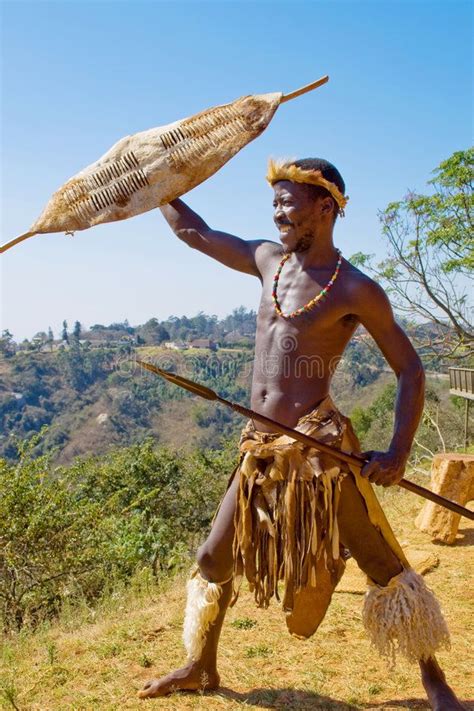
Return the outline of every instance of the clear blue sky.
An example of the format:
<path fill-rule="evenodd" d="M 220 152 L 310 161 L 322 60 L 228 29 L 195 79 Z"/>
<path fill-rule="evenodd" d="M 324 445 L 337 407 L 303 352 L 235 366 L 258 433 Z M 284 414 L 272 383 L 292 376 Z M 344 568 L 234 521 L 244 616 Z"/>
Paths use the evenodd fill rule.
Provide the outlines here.
<path fill-rule="evenodd" d="M 423 190 L 433 168 L 453 152 L 472 143 L 472 2 L 453 0 L 269 2 L 182 2 L 103 1 L 3 2 L 2 11 L 2 243 L 27 230 L 51 195 L 68 178 L 99 157 L 121 136 L 167 123 L 245 94 L 292 90 L 328 73 L 331 82 L 318 90 L 281 107 L 266 132 L 215 175 L 185 198 L 211 225 L 246 238 L 276 237 L 272 221 L 271 192 L 264 180 L 267 156 L 322 156 L 334 162 L 344 176 L 350 198 L 345 219 L 338 222 L 335 242 L 347 256 L 359 250 L 384 254 L 376 212 L 411 189 Z M 93 228 L 70 238 L 60 234 L 37 236 L 2 255 L 2 324 L 19 340 L 51 326 L 57 335 L 63 318 L 88 325 L 128 319 L 133 325 L 151 318 L 205 312 L 222 316 L 241 304 L 253 309 L 258 305 L 259 281 L 229 270 L 183 245 L 172 235 L 157 210 L 127 221 Z"/>

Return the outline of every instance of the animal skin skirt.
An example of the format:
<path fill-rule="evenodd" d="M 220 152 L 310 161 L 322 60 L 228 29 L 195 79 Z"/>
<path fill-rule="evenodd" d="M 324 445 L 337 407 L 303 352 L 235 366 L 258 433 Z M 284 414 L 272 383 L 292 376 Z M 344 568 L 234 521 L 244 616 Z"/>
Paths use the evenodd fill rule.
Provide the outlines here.
<path fill-rule="evenodd" d="M 265 433 L 258 431 L 250 419 L 242 433 L 240 443 L 239 485 L 235 515 L 233 603 L 237 598 L 244 575 L 259 607 L 267 607 L 273 595 L 280 601 L 279 584 L 283 583 L 282 603 L 289 631 L 296 636 L 307 638 L 314 633 L 324 617 L 334 591 L 344 571 L 345 565 L 339 534 L 337 516 L 341 483 L 344 477 L 353 476 L 366 505 L 370 521 L 380 532 L 405 569 L 409 566 L 381 508 L 370 483 L 360 475 L 359 470 L 335 458 L 278 433 Z M 347 451 L 361 451 L 349 419 L 338 412 L 329 395 L 311 412 L 299 419 L 296 429 L 325 443 Z"/>

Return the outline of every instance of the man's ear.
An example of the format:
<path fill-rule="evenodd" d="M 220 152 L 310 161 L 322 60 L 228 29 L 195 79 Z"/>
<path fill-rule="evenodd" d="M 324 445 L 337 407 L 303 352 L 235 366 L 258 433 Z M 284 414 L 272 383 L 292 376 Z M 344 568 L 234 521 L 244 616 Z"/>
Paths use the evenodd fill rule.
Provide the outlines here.
<path fill-rule="evenodd" d="M 328 196 L 329 197 L 324 197 L 321 201 L 320 206 L 320 210 L 322 215 L 332 215 L 334 208 L 334 204 L 332 198 Z"/>

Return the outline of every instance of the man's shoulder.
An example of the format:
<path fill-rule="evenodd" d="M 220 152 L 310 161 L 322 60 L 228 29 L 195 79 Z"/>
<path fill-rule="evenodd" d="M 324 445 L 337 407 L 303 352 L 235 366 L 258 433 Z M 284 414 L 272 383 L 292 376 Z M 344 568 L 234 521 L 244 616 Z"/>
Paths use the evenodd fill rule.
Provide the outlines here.
<path fill-rule="evenodd" d="M 258 251 L 269 253 L 273 252 L 277 253 L 281 253 L 282 249 L 281 245 L 276 242 L 266 239 L 260 239 L 252 241 Z"/>
<path fill-rule="evenodd" d="M 379 284 L 348 261 L 344 259 L 343 263 L 344 269 L 341 275 L 344 277 L 346 291 L 352 299 L 361 300 L 365 302 L 368 300 L 374 300 L 378 302 L 387 300 L 387 296 L 384 290 Z"/>
<path fill-rule="evenodd" d="M 343 259 L 343 266 L 344 270 L 343 272 L 346 286 L 360 292 L 378 292 L 385 293 L 380 285 L 366 274 L 352 264 L 347 259 Z"/>
<path fill-rule="evenodd" d="M 276 260 L 281 256 L 282 250 L 281 245 L 270 240 L 261 239 L 253 241 L 253 248 L 256 262 L 258 266 L 264 266 L 268 265 L 269 260 L 275 259 Z"/>

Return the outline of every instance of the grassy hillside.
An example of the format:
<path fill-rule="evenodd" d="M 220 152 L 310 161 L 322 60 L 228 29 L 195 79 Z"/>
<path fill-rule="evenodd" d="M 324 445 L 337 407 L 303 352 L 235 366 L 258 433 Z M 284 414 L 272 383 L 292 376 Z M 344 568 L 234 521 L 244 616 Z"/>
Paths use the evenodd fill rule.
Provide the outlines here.
<path fill-rule="evenodd" d="M 287 633 L 282 612 L 274 601 L 268 611 L 256 609 L 251 595 L 245 590 L 236 605 L 229 613 L 222 636 L 219 664 L 223 686 L 214 694 L 175 694 L 165 699 L 139 701 L 135 694 L 148 678 L 161 675 L 184 662 L 181 638 L 185 578 L 178 576 L 159 587 L 146 578 L 136 579 L 127 592 L 117 592 L 96 610 L 85 606 L 63 611 L 61 622 L 43 626 L 34 635 L 27 632 L 4 641 L 0 677 L 0 706 L 19 711 L 115 711 L 119 709 L 139 710 L 151 708 L 171 710 L 260 708 L 353 711 L 360 709 L 381 709 L 388 710 L 428 709 L 416 668 L 401 660 L 393 672 L 371 651 L 360 621 L 364 580 L 351 561 L 318 634 L 306 642 L 291 638 Z M 403 490 L 386 490 L 380 495 L 397 534 L 413 563 L 424 561 L 431 570 L 425 579 L 439 598 L 451 628 L 452 650 L 439 656 L 450 680 L 468 709 L 474 709 L 474 687 L 472 682 L 473 608 L 470 548 L 474 542 L 474 529 L 462 526 L 455 546 L 433 546 L 426 535 L 414 529 L 413 521 L 421 506 L 420 500 Z"/>

